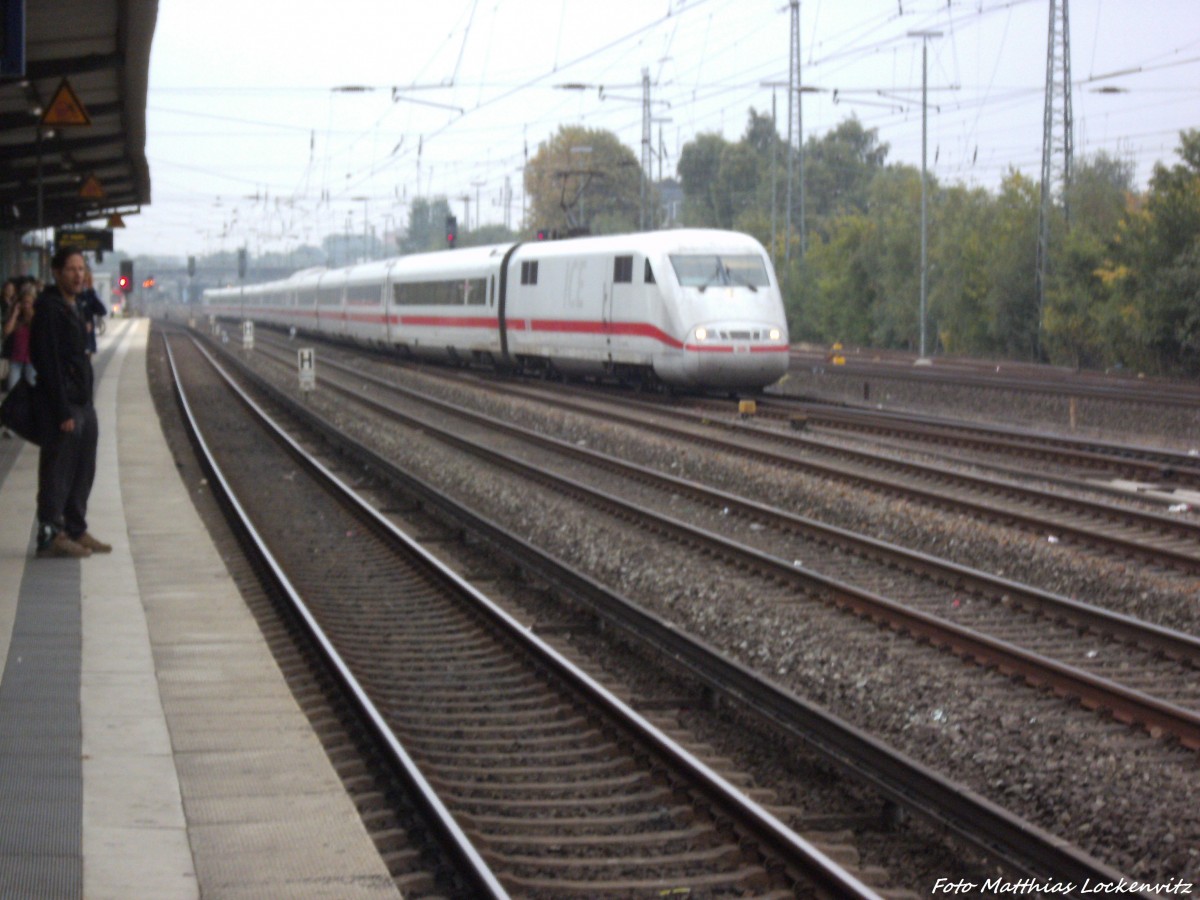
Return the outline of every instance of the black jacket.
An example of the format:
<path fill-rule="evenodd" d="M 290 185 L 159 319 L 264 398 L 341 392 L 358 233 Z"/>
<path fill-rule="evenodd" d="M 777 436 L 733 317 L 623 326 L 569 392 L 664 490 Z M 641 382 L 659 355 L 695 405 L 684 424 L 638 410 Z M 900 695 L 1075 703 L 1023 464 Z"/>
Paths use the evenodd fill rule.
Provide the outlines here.
<path fill-rule="evenodd" d="M 97 352 L 96 332 L 95 323 L 97 319 L 107 315 L 107 309 L 96 293 L 94 289 L 89 287 L 84 289 L 76 298 L 75 305 L 86 326 L 91 326 L 87 330 L 87 350 L 93 354 Z"/>
<path fill-rule="evenodd" d="M 46 427 L 56 427 L 71 416 L 70 406 L 86 406 L 93 401 L 93 370 L 87 352 L 87 337 L 85 325 L 73 304 L 68 304 L 56 286 L 49 286 L 40 294 L 35 303 L 30 343 L 31 361 L 37 375 L 36 382 L 37 408 Z"/>

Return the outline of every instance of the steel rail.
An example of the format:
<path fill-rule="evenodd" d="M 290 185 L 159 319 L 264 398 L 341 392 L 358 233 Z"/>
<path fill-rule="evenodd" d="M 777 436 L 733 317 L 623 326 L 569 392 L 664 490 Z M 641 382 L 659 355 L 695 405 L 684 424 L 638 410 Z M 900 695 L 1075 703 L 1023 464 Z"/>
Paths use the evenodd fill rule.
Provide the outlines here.
<path fill-rule="evenodd" d="M 433 422 L 406 414 L 392 406 L 340 386 L 340 390 L 361 403 L 407 421 L 446 442 L 529 477 L 588 498 L 592 502 L 618 511 L 623 518 L 644 523 L 651 522 L 686 543 L 695 543 L 743 560 L 784 580 L 798 581 L 807 590 L 815 589 L 863 617 L 887 621 L 892 628 L 949 648 L 959 656 L 1012 673 L 1020 673 L 1033 685 L 1052 685 L 1059 693 L 1077 699 L 1085 706 L 1108 710 L 1117 720 L 1140 724 L 1153 734 L 1168 732 L 1190 748 L 1200 749 L 1200 714 L 1094 674 L 967 628 L 910 608 L 888 598 L 807 569 L 797 569 L 792 563 L 646 508 L 616 498 L 576 480 L 556 476 L 514 457 L 462 438 Z M 494 429 L 524 437 L 523 430 L 483 414 L 461 410 L 450 404 L 384 382 L 392 390 L 420 398 L 423 403 Z M 1116 616 L 1096 614 L 1095 619 L 1107 621 L 1110 628 L 1128 630 L 1129 623 Z M 1177 653 L 1194 655 L 1196 644 L 1186 637 L 1172 644 Z M 1147 639 L 1167 637 L 1160 628 L 1157 634 L 1147 633 Z M 1083 610 L 1076 604 L 1071 613 L 1079 616 Z"/>
<path fill-rule="evenodd" d="M 818 890 L 834 897 L 882 900 L 879 894 L 855 877 L 648 721 L 432 555 L 299 446 L 297 442 L 276 423 L 200 348 L 238 397 L 278 439 L 360 513 L 372 522 L 374 527 L 421 560 L 430 572 L 472 603 L 510 638 L 624 727 L 690 779 L 692 786 L 705 794 L 721 812 L 813 884 Z M 311 426 L 315 416 L 267 388 L 271 395 L 283 400 L 290 413 Z M 337 435 L 335 443 L 345 442 L 345 435 Z M 237 363 L 242 374 L 253 374 Z M 321 428 L 328 438 L 337 434 Z M 266 385 L 254 378 L 261 388 Z"/>
<path fill-rule="evenodd" d="M 1159 652 L 1171 658 L 1200 667 L 1200 638 L 971 568 L 779 509 L 747 498 L 629 462 L 480 413 L 465 409 L 329 360 L 322 365 L 414 399 L 445 412 L 569 456 L 652 483 L 656 483 L 792 531 L 801 531 L 821 541 L 836 542 L 862 553 L 914 571 L 923 571 L 942 581 L 958 584 L 968 591 L 1002 593 L 1021 606 L 1071 621 L 1081 627 L 1095 629 L 1124 641 Z M 357 401 L 373 405 L 373 400 L 352 392 Z M 377 407 L 391 414 L 397 411 L 387 405 Z"/>
<path fill-rule="evenodd" d="M 342 444 L 361 464 L 376 471 L 452 519 L 541 578 L 556 585 L 635 641 L 647 644 L 688 671 L 716 695 L 734 701 L 868 783 L 902 807 L 936 823 L 1028 875 L 1115 885 L 1129 879 L 1057 836 L 1009 812 L 966 787 L 941 776 L 825 710 L 780 688 L 706 644 L 544 553 L 531 544 L 511 535 L 506 529 L 454 502 L 433 486 L 407 472 L 288 397 L 279 394 L 264 378 L 236 360 L 241 375 L 275 398 L 315 430 Z M 449 441 L 480 456 L 491 455 L 487 450 L 450 435 Z M 437 427 L 402 414 L 427 431 Z M 520 461 L 510 460 L 517 467 L 530 468 Z M 385 406 L 368 398 L 370 405 Z"/>
<path fill-rule="evenodd" d="M 369 724 L 377 742 L 388 751 L 390 763 L 403 778 L 413 795 L 413 800 L 442 839 L 442 844 L 456 861 L 460 877 L 479 896 L 501 900 L 509 895 L 425 778 L 311 613 L 298 590 L 293 586 L 238 500 L 205 440 L 187 397 L 168 338 L 163 340 L 172 374 L 175 394 L 195 446 L 216 490 L 233 515 L 233 521 L 265 568 L 275 589 L 283 595 L 304 624 L 305 630 L 353 703 L 362 719 Z"/>
<path fill-rule="evenodd" d="M 923 442 L 982 450 L 998 449 L 1010 455 L 1050 460 L 1062 465 L 1092 465 L 1146 478 L 1164 479 L 1179 484 L 1200 484 L 1200 457 L 1179 451 L 1009 429 L 936 417 L 864 409 L 854 406 L 824 404 L 779 396 L 767 396 L 760 401 L 759 412 L 782 416 L 800 414 L 805 416 L 809 425 L 817 424 L 832 429 L 875 434 L 886 434 Z"/>
<path fill-rule="evenodd" d="M 1160 381 L 1115 383 L 1047 378 L 1043 375 L 1013 376 L 1009 373 L 984 372 L 965 366 L 936 365 L 916 369 L 908 362 L 899 365 L 847 357 L 847 365 L 832 366 L 817 357 L 799 355 L 793 352 L 791 356 L 792 368 L 810 368 L 817 362 L 825 368 L 822 374 L 840 377 L 874 377 L 911 382 L 934 386 L 951 385 L 1068 397 L 1072 396 L 1113 402 L 1152 403 L 1167 406 L 1193 406 L 1200 402 L 1200 392 L 1194 386 Z"/>
<path fill-rule="evenodd" d="M 1140 539 L 1100 533 L 1062 521 L 1049 521 L 1018 509 L 1001 509 L 984 502 L 938 490 L 881 478 L 863 471 L 848 471 L 833 465 L 715 436 L 658 422 L 651 423 L 639 415 L 608 409 L 603 414 L 607 421 L 656 430 L 764 461 L 858 484 L 881 492 L 914 498 L 1040 533 L 1052 528 L 1057 535 L 1087 546 L 1103 547 L 1126 556 L 1188 572 L 1200 572 L 1200 525 L 1164 515 L 1109 504 L 1061 496 L 999 479 L 993 479 L 844 448 L 837 448 L 740 421 L 721 421 L 704 414 L 655 405 L 645 410 L 655 416 L 681 419 L 689 423 L 748 435 L 775 443 L 797 444 L 824 454 L 848 457 L 867 468 L 884 467 L 915 478 L 965 484 L 977 492 L 1011 495 L 1089 519 L 1101 518 L 1116 523 L 1135 523 L 1143 530 L 1160 536 L 1170 534 L 1196 543 L 1194 552 L 1161 547 Z M 580 402 L 506 384 L 500 393 L 528 397 L 545 405 L 578 412 Z M 355 372 L 357 377 L 373 378 L 365 373 Z"/>
<path fill-rule="evenodd" d="M 1170 566 L 1189 573 L 1200 572 L 1200 525 L 1166 516 L 1099 502 L 1066 497 L 1013 483 L 843 448 L 835 448 L 743 422 L 726 422 L 692 412 L 654 407 L 654 415 L 684 419 L 693 424 L 723 429 L 778 443 L 798 444 L 824 454 L 848 457 L 867 468 L 885 468 L 912 478 L 964 484 L 977 492 L 1009 495 L 1086 518 L 1100 518 L 1117 523 L 1135 523 L 1144 531 L 1161 536 L 1171 534 L 1196 543 L 1193 552 L 1161 547 L 1143 540 L 1100 533 L 1062 521 L 1049 521 L 1018 509 L 1001 509 L 982 501 L 931 488 L 881 478 L 864 471 L 851 471 L 829 464 L 658 422 L 652 425 L 640 416 L 613 410 L 604 413 L 607 420 L 674 435 L 770 463 L 854 483 L 892 495 L 905 496 L 1041 533 L 1052 527 L 1057 535 L 1087 546 L 1104 547 L 1128 557 Z M 576 402 L 536 395 L 538 402 L 570 410 L 579 409 Z M 516 388 L 509 393 L 536 396 Z"/>

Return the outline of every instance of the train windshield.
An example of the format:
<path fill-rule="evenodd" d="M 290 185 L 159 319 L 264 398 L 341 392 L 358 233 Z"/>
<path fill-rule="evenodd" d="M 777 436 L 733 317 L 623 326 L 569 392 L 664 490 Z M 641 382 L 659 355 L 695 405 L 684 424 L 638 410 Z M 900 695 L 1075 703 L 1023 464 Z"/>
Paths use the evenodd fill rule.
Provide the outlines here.
<path fill-rule="evenodd" d="M 744 286 L 754 288 L 769 286 L 769 279 L 765 265 L 760 257 L 753 255 L 726 255 L 704 254 L 700 255 L 671 255 L 670 259 L 681 286 L 704 288 L 715 285 L 724 286 Z"/>

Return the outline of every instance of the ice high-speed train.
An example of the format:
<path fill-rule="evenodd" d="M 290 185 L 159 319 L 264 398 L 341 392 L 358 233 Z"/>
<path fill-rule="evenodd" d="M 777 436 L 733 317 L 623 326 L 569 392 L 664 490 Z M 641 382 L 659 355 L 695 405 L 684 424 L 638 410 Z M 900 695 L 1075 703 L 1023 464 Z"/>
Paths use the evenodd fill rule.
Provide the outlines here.
<path fill-rule="evenodd" d="M 405 256 L 338 269 L 307 269 L 281 281 L 205 291 L 203 301 L 209 313 L 391 347 L 415 357 L 566 376 L 603 377 L 688 388 L 730 390 L 761 388 L 778 380 L 788 368 L 788 336 L 781 295 L 771 263 L 761 244 L 747 235 L 717 230 L 673 230 L 647 233 L 508 244 Z"/>

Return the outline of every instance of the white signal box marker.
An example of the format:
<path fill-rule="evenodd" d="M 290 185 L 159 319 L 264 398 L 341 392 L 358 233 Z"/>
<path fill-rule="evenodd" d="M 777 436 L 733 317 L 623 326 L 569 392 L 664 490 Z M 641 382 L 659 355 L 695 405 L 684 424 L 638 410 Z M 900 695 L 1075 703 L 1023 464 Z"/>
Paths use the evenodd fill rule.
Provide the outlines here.
<path fill-rule="evenodd" d="M 248 320 L 243 322 L 242 333 L 243 331 L 243 350 L 252 350 L 254 347 L 254 323 Z"/>
<path fill-rule="evenodd" d="M 306 393 L 313 391 L 316 385 L 315 364 L 315 352 L 311 347 L 297 350 L 298 361 L 299 383 L 300 390 Z"/>

